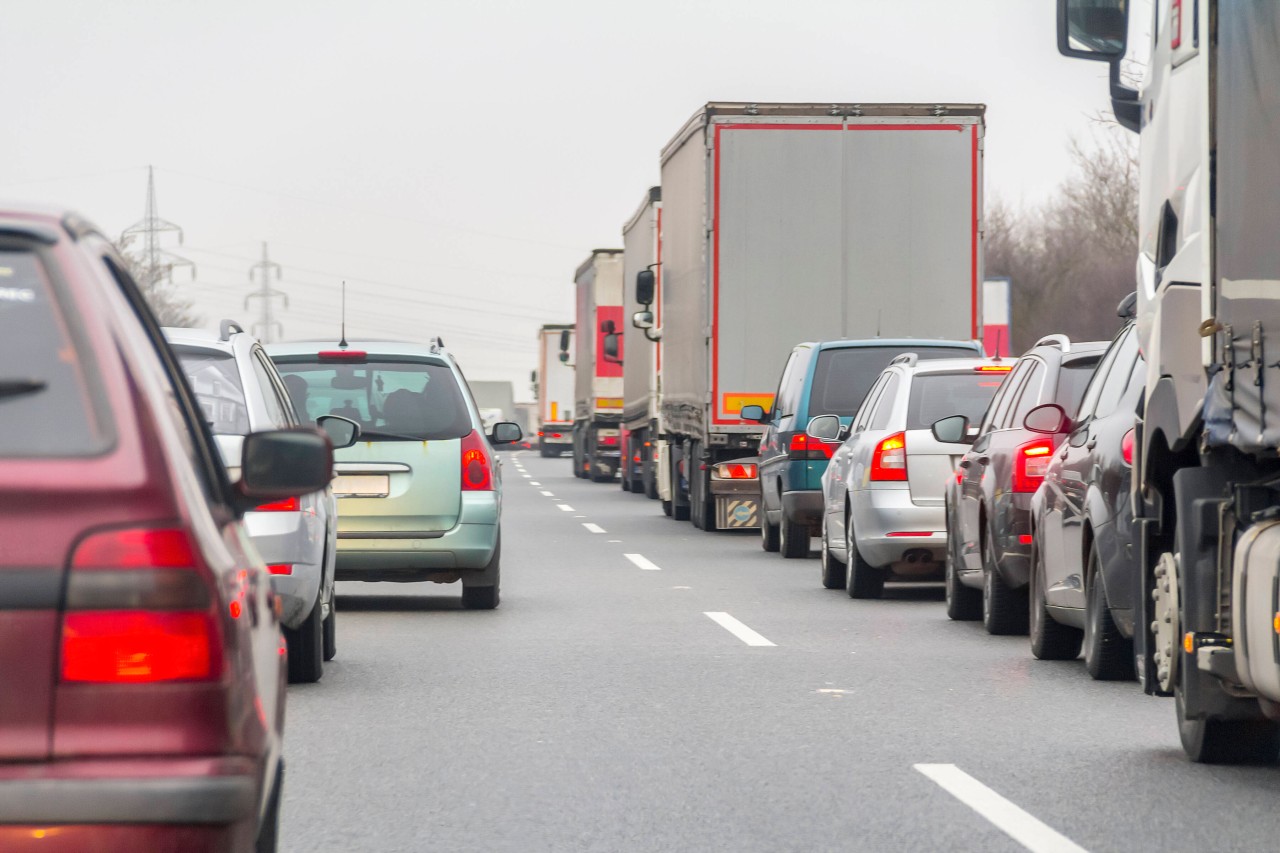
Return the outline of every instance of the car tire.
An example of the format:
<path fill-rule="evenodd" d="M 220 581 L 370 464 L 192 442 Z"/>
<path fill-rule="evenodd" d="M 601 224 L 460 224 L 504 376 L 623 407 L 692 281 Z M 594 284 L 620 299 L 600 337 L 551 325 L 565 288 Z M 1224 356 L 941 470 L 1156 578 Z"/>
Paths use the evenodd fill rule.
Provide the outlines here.
<path fill-rule="evenodd" d="M 761 541 L 762 549 L 767 552 L 777 552 L 780 548 L 780 534 L 779 527 L 768 522 L 764 508 L 762 506 L 760 510 L 761 520 Z"/>
<path fill-rule="evenodd" d="M 984 583 L 982 600 L 983 622 L 988 633 L 994 635 L 1014 635 L 1027 633 L 1029 614 L 1026 589 L 1014 590 L 1007 585 L 999 571 L 992 553 L 992 531 L 988 530 L 988 535 L 982 545 Z"/>
<path fill-rule="evenodd" d="M 1033 549 L 1028 596 L 1028 616 L 1030 645 L 1033 656 L 1039 660 L 1074 660 L 1079 656 L 1084 634 L 1080 629 L 1057 622 L 1048 612 L 1044 592 L 1044 571 L 1041 552 L 1033 540 Z"/>
<path fill-rule="evenodd" d="M 783 557 L 789 559 L 807 558 L 810 550 L 810 535 L 807 525 L 789 520 L 784 509 L 780 532 L 780 550 Z"/>
<path fill-rule="evenodd" d="M 323 660 L 327 662 L 333 660 L 336 656 L 336 594 L 331 594 L 329 616 L 323 622 L 323 635 L 322 639 L 323 653 Z"/>
<path fill-rule="evenodd" d="M 468 585 L 464 576 L 462 594 L 462 607 L 469 610 L 492 610 L 498 606 L 500 598 L 500 583 L 501 537 L 499 536 L 492 556 L 487 566 L 477 574 L 484 574 L 485 585 Z"/>
<path fill-rule="evenodd" d="M 624 470 L 624 474 L 620 479 L 620 487 L 623 492 L 632 492 L 632 483 Z"/>
<path fill-rule="evenodd" d="M 824 522 L 821 538 L 821 576 L 823 588 L 831 590 L 845 589 L 847 584 L 847 570 L 845 564 L 835 558 L 830 550 L 826 527 Z"/>
<path fill-rule="evenodd" d="M 1111 615 L 1101 577 L 1101 566 L 1096 547 L 1090 547 L 1089 581 L 1086 596 L 1085 628 L 1083 636 L 1083 642 L 1086 670 L 1093 679 L 1115 681 L 1134 680 L 1136 675 L 1132 641 L 1121 634 Z"/>
<path fill-rule="evenodd" d="M 856 535 L 851 520 L 846 524 L 847 572 L 848 583 L 847 591 L 850 598 L 859 599 L 878 599 L 882 597 L 886 575 L 885 571 L 870 565 L 859 553 L 856 546 Z"/>
<path fill-rule="evenodd" d="M 661 505 L 664 515 L 670 518 L 673 514 L 673 503 L 669 500 L 662 500 Z"/>
<path fill-rule="evenodd" d="M 542 458 L 546 458 L 559 457 L 560 455 L 559 451 L 556 451 L 544 448 L 541 448 L 539 452 Z"/>
<path fill-rule="evenodd" d="M 288 679 L 289 683 L 314 683 L 319 681 L 323 674 L 323 623 L 321 603 L 319 593 L 313 608 L 301 625 L 296 629 L 284 628 L 287 647 Z"/>
<path fill-rule="evenodd" d="M 957 568 L 959 564 L 952 541 L 952 537 L 949 533 L 944 571 L 945 575 L 945 599 L 947 616 L 954 621 L 975 621 L 981 619 L 983 614 L 982 599 L 982 591 L 968 587 L 959 580 Z"/>
<path fill-rule="evenodd" d="M 1187 755 L 1195 763 L 1236 765 L 1243 764 L 1274 764 L 1280 755 L 1280 723 L 1269 719 L 1231 720 L 1187 719 L 1183 699 L 1183 681 L 1187 676 L 1186 656 L 1180 662 L 1178 677 L 1175 687 L 1175 704 L 1181 742 Z"/>
<path fill-rule="evenodd" d="M 254 847 L 255 853 L 276 853 L 278 846 L 280 816 L 284 778 L 283 761 L 277 767 L 274 777 L 274 785 L 256 835 Z"/>

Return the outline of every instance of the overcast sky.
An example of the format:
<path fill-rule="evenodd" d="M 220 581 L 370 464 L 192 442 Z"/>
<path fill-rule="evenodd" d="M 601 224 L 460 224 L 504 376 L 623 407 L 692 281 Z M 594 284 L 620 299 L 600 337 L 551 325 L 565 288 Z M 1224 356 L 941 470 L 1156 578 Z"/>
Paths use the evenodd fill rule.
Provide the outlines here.
<path fill-rule="evenodd" d="M 0 51 L 7 130 L 0 137 L 0 197 L 74 206 L 114 236 L 143 215 L 147 164 L 155 165 L 160 214 L 186 230 L 180 253 L 196 263 L 196 279 L 182 286 L 209 325 L 225 317 L 253 320 L 242 304 L 264 240 L 281 267 L 290 308 L 279 313 L 288 339 L 337 336 L 339 282 L 348 281 L 348 335 L 421 339 L 440 333 L 472 379 L 510 379 L 526 399 L 538 325 L 572 321 L 572 272 L 591 248 L 620 245 L 620 227 L 658 177 L 658 151 L 705 101 L 986 102 L 986 187 L 988 198 L 1037 203 L 1069 175 L 1069 141 L 1091 137 L 1093 116 L 1106 107 L 1105 64 L 1064 60 L 1055 53 L 1053 0 L 546 0 L 542 2 L 405 0 L 162 0 L 41 0 L 6 4 Z"/>

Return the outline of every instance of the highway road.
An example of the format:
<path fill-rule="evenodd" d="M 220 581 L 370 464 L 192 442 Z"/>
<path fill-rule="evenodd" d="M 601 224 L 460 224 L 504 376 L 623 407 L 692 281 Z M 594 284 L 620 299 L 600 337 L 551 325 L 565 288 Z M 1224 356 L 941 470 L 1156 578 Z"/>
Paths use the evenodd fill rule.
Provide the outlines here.
<path fill-rule="evenodd" d="M 1079 662 L 1036 662 L 1024 637 L 989 637 L 978 624 L 948 621 L 939 586 L 889 586 L 884 601 L 855 601 L 820 586 L 818 560 L 792 561 L 761 551 L 758 533 L 705 533 L 663 517 L 657 502 L 571 477 L 569 460 L 504 452 L 502 604 L 495 612 L 462 611 L 457 586 L 340 583 L 338 654 L 319 684 L 290 686 L 282 847 L 286 851 L 846 851 L 859 850 L 1211 851 L 1273 849 L 1280 832 L 1280 768 L 1231 768 L 1190 765 L 1178 744 L 1171 701 L 1144 697 L 1135 683 L 1092 683 Z"/>

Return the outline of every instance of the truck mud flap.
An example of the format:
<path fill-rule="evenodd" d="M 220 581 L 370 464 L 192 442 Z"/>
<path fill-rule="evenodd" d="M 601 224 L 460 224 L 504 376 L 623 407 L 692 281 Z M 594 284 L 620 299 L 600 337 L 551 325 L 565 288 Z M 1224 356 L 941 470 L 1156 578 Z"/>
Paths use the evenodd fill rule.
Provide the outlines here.
<path fill-rule="evenodd" d="M 715 497 L 716 524 L 718 529 L 752 529 L 760 527 L 760 514 L 758 501 L 752 498 L 746 498 L 729 495 Z"/>

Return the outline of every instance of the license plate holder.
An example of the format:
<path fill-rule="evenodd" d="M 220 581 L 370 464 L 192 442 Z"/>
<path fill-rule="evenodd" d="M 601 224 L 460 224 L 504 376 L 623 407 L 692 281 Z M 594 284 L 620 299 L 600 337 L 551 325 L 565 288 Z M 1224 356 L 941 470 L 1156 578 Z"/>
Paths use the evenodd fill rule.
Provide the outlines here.
<path fill-rule="evenodd" d="M 381 498 L 389 496 L 389 476 L 385 474 L 339 474 L 334 479 L 332 487 L 335 497 Z"/>

